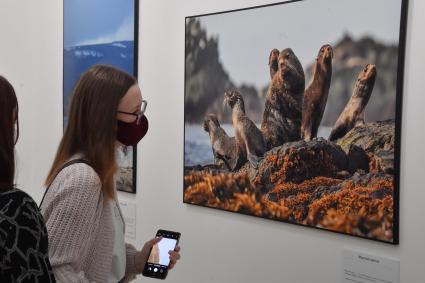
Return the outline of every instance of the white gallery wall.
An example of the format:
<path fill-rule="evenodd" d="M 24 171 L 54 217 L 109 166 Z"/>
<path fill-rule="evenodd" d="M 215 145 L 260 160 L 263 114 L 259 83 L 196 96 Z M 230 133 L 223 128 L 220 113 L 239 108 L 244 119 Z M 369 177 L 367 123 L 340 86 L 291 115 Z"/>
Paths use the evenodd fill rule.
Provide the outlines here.
<path fill-rule="evenodd" d="M 150 123 L 149 133 L 140 144 L 138 154 L 138 195 L 120 193 L 120 199 L 137 205 L 137 247 L 152 237 L 158 228 L 173 229 L 181 232 L 182 259 L 174 271 L 170 272 L 167 282 L 190 283 L 255 283 L 260 282 L 311 283 L 340 283 L 342 249 L 346 248 L 401 260 L 401 283 L 422 283 L 425 277 L 425 181 L 425 132 L 425 93 L 424 89 L 425 43 L 425 2 L 421 0 L 410 0 L 406 52 L 404 96 L 403 100 L 400 211 L 400 246 L 395 246 L 298 226 L 184 204 L 182 196 L 183 152 L 184 60 L 184 17 L 193 15 L 271 3 L 263 0 L 238 0 L 228 1 L 206 0 L 141 0 L 140 19 L 139 77 L 143 95 L 149 102 L 147 113 Z M 0 5 L 0 73 L 8 78 L 15 87 L 20 105 L 21 136 L 18 145 L 18 185 L 39 203 L 43 193 L 43 183 L 62 133 L 62 71 L 63 5 L 61 0 L 1 0 Z M 158 282 L 140 276 L 137 282 Z"/>

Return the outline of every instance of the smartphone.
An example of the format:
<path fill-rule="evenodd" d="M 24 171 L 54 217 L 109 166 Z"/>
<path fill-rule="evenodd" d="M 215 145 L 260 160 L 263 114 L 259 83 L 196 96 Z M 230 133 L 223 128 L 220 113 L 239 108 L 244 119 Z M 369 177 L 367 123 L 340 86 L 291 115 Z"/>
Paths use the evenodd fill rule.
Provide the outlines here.
<path fill-rule="evenodd" d="M 170 256 L 168 252 L 175 249 L 175 248 L 179 242 L 180 236 L 181 234 L 178 232 L 169 231 L 165 230 L 158 230 L 155 237 L 162 237 L 161 241 L 152 247 L 151 251 L 142 273 L 144 276 L 149 277 L 160 279 L 165 279 L 168 273 L 168 269 L 170 262 Z"/>

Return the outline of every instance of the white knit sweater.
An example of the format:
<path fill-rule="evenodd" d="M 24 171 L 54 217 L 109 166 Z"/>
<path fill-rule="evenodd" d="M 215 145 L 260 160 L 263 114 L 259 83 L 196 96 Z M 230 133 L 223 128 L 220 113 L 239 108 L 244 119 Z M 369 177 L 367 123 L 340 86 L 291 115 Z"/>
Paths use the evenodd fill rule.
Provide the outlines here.
<path fill-rule="evenodd" d="M 48 232 L 49 238 L 49 257 L 57 282 L 71 283 L 76 282 L 106 282 L 111 269 L 114 241 L 114 230 L 111 207 L 108 200 L 103 194 L 99 177 L 93 168 L 83 163 L 76 163 L 65 168 L 59 173 L 50 187 L 42 204 L 41 209 Z M 136 270 L 134 259 L 137 250 L 132 246 L 126 243 L 126 278 L 135 277 Z"/>

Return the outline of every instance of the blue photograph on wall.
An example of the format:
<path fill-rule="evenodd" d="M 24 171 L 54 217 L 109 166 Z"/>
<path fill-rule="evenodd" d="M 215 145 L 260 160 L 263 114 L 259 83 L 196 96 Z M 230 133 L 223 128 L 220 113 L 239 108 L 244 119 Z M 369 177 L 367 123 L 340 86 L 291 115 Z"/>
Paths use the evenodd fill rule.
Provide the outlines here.
<path fill-rule="evenodd" d="M 137 77 L 137 45 L 138 0 L 64 0 L 64 39 L 63 62 L 63 122 L 66 127 L 68 110 L 73 89 L 81 74 L 95 64 L 105 64 L 113 66 L 125 71 Z M 120 168 L 117 179 L 117 190 L 135 193 L 136 167 L 136 148 L 129 147 L 118 151 L 117 156 L 117 162 Z"/>

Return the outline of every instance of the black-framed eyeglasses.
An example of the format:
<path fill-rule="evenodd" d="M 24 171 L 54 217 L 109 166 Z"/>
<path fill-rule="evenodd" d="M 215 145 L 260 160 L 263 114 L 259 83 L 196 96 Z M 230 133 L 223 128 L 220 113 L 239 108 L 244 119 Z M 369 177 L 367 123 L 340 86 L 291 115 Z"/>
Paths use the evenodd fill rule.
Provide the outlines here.
<path fill-rule="evenodd" d="M 146 100 L 142 100 L 142 104 L 141 105 L 140 110 L 133 113 L 129 112 L 121 111 L 118 110 L 117 112 L 123 114 L 135 116 L 137 117 L 136 122 L 138 124 L 140 124 L 141 119 L 143 116 L 146 110 L 147 105 L 147 101 Z"/>

